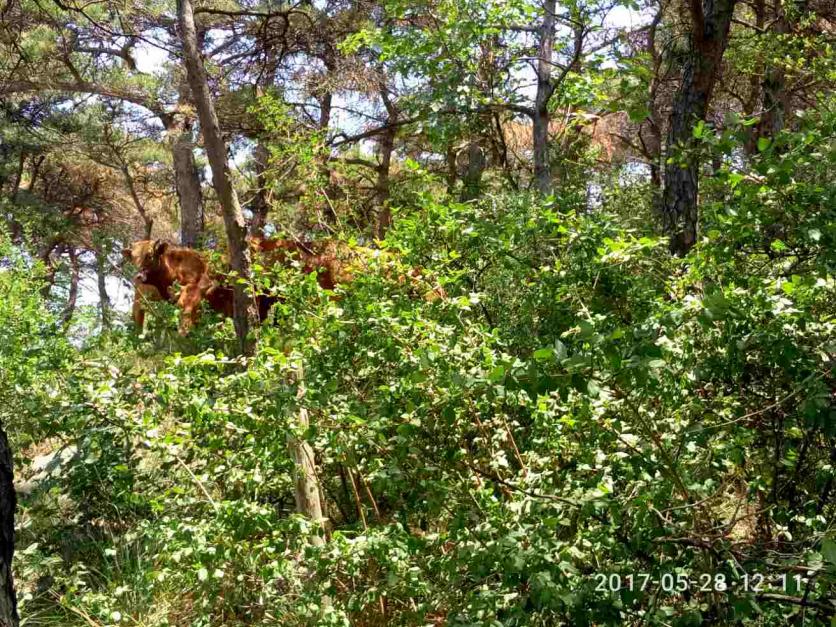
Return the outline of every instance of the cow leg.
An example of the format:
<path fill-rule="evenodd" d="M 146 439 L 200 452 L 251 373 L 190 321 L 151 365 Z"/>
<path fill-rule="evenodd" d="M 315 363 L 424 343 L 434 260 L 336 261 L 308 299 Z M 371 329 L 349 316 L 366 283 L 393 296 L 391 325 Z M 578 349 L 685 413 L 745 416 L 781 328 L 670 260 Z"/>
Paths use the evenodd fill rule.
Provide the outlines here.
<path fill-rule="evenodd" d="M 144 306 L 146 302 L 162 300 L 162 296 L 155 286 L 136 280 L 134 281 L 135 293 L 132 311 L 132 316 L 138 332 L 142 332 L 144 326 L 145 314 L 145 310 Z"/>
<path fill-rule="evenodd" d="M 137 329 L 141 333 L 144 327 L 145 311 L 143 308 L 141 300 L 142 299 L 142 295 L 139 289 L 135 289 L 135 294 L 132 309 L 132 318 Z"/>

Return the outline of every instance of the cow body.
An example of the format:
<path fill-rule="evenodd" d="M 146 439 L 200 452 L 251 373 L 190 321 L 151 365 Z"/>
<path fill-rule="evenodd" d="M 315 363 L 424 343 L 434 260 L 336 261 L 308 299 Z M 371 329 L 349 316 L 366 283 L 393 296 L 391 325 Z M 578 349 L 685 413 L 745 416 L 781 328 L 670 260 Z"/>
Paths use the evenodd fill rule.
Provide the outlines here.
<path fill-rule="evenodd" d="M 141 330 L 144 320 L 144 312 L 143 303 L 148 300 L 165 300 L 174 301 L 173 286 L 177 283 L 181 287 L 176 302 L 183 312 L 180 325 L 180 335 L 186 335 L 191 327 L 198 321 L 200 303 L 208 291 L 215 286 L 210 277 L 207 263 L 198 252 L 188 248 L 178 247 L 159 240 L 142 240 L 133 244 L 131 248 L 123 250 L 123 256 L 137 267 L 138 273 L 134 280 L 135 292 L 133 311 L 134 322 Z"/>
<path fill-rule="evenodd" d="M 205 299 L 211 308 L 225 316 L 233 316 L 233 288 L 225 284 L 223 276 L 211 273 L 208 265 L 201 253 L 192 249 L 175 246 L 158 240 L 141 240 L 122 252 L 136 267 L 138 271 L 134 280 L 135 290 L 133 317 L 138 328 L 142 328 L 145 313 L 144 304 L 152 300 L 166 300 L 177 303 L 182 310 L 180 333 L 184 336 L 197 321 L 201 301 Z M 251 250 L 266 265 L 298 266 L 303 273 L 316 273 L 318 285 L 326 290 L 334 290 L 336 286 L 350 283 L 358 272 L 369 271 L 371 259 L 395 260 L 391 253 L 347 244 L 336 240 L 323 240 L 312 242 L 284 239 L 266 239 L 254 238 L 250 241 Z M 419 269 L 413 269 L 406 274 L 397 276 L 399 283 L 408 282 L 423 293 L 425 300 L 431 301 L 446 296 L 440 286 L 428 287 Z M 266 320 L 272 306 L 279 298 L 261 293 L 255 297 L 260 321 Z M 176 282 L 181 288 L 176 300 L 173 288 Z"/>
<path fill-rule="evenodd" d="M 268 264 L 290 265 L 293 260 L 297 260 L 303 272 L 307 273 L 316 272 L 319 285 L 324 289 L 332 290 L 338 285 L 343 285 L 351 282 L 357 273 L 370 271 L 372 259 L 385 263 L 384 272 L 391 277 L 390 271 L 395 260 L 395 256 L 387 251 L 352 245 L 336 240 L 322 240 L 314 242 L 308 242 L 286 239 L 268 239 L 252 238 L 249 243 L 256 254 L 262 256 Z M 430 285 L 426 281 L 421 268 L 412 268 L 405 274 L 397 274 L 397 281 L 401 284 L 408 284 L 428 302 L 446 298 L 446 293 L 440 285 Z"/>

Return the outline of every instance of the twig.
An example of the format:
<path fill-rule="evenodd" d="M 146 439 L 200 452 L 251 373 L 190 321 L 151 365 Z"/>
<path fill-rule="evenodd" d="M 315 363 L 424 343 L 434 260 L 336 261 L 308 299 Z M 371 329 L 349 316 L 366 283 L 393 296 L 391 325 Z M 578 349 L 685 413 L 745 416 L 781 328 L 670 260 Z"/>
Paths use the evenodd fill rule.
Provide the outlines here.
<path fill-rule="evenodd" d="M 798 605 L 804 607 L 810 607 L 822 611 L 831 616 L 836 615 L 836 606 L 828 603 L 806 600 L 801 597 L 777 593 L 762 593 L 755 596 L 759 600 L 774 601 L 780 603 L 784 603 Z"/>
<path fill-rule="evenodd" d="M 201 490 L 204 494 L 212 506 L 216 514 L 220 511 L 217 504 L 206 489 L 202 482 L 199 479 L 183 461 L 175 454 L 174 457 L 179 464 L 184 468 Z"/>
<path fill-rule="evenodd" d="M 365 531 L 368 531 L 368 527 L 365 515 L 360 498 L 355 479 L 350 467 L 346 465 L 346 469 L 348 473 L 358 513 L 360 517 Z"/>
<path fill-rule="evenodd" d="M 575 507 L 581 507 L 582 504 L 567 498 L 549 494 L 540 494 L 534 493 L 519 487 L 510 482 L 503 479 L 493 474 L 482 470 L 464 461 L 464 463 L 467 467 L 479 475 L 503 485 L 513 490 L 531 497 L 555 501 Z"/>
<path fill-rule="evenodd" d="M 358 467 L 357 471 L 358 475 L 366 493 L 375 513 L 377 520 L 381 520 L 381 515 L 377 504 L 372 492 L 371 493 L 370 487 L 363 474 Z"/>

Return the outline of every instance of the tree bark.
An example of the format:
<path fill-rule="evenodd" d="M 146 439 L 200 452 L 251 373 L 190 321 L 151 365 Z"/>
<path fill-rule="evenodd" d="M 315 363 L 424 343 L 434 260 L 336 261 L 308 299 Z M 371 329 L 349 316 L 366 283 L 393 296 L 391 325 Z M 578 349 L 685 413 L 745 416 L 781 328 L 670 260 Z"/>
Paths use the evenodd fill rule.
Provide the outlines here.
<path fill-rule="evenodd" d="M 467 166 L 462 180 L 463 184 L 460 196 L 460 200 L 464 202 L 478 198 L 481 193 L 481 181 L 486 165 L 486 158 L 479 138 L 474 138 L 469 143 L 467 149 Z"/>
<path fill-rule="evenodd" d="M 445 156 L 446 172 L 445 179 L 447 191 L 447 194 L 452 196 L 453 192 L 454 192 L 458 174 L 456 160 L 457 155 L 455 145 L 451 138 L 447 143 Z"/>
<path fill-rule="evenodd" d="M 270 201 L 269 193 L 267 189 L 267 179 L 266 174 L 268 166 L 269 156 L 269 152 L 267 147 L 263 140 L 259 139 L 254 150 L 254 166 L 256 178 L 256 184 L 257 188 L 251 205 L 252 211 L 252 216 L 249 228 L 249 235 L 264 238 L 264 229 L 266 225 L 269 211 Z"/>
<path fill-rule="evenodd" d="M 0 627 L 18 627 L 19 621 L 14 584 L 12 574 L 12 562 L 14 550 L 14 518 L 16 506 L 16 498 L 13 481 L 13 460 L 7 437 L 0 424 Z"/>
<path fill-rule="evenodd" d="M 40 169 L 46 157 L 42 156 L 37 157 L 33 155 L 32 157 L 31 166 L 30 179 L 29 184 L 27 189 L 30 193 L 34 191 L 36 183 L 40 173 Z"/>
<path fill-rule="evenodd" d="M 390 175 L 391 163 L 397 131 L 397 124 L 399 113 L 397 106 L 392 101 L 385 87 L 380 90 L 382 100 L 387 112 L 386 129 L 381 135 L 379 141 L 380 161 L 377 168 L 377 177 L 375 185 L 375 205 L 378 209 L 377 214 L 376 237 L 380 239 L 384 239 L 392 221 L 391 208 L 389 204 L 390 188 Z"/>
<path fill-rule="evenodd" d="M 314 454 L 312 447 L 303 437 L 309 426 L 309 419 L 307 410 L 304 406 L 305 388 L 303 370 L 300 366 L 296 375 L 298 388 L 297 395 L 299 406 L 297 410 L 295 430 L 299 435 L 289 434 L 288 439 L 291 454 L 295 463 L 295 496 L 297 512 L 307 517 L 318 527 L 322 527 L 324 522 L 322 506 L 317 478 Z M 325 543 L 323 537 L 317 533 L 311 536 L 311 541 L 314 546 L 321 546 Z"/>
<path fill-rule="evenodd" d="M 757 144 L 757 138 L 763 137 L 768 138 L 772 137 L 784 128 L 785 114 L 790 105 L 786 82 L 786 75 L 784 69 L 778 65 L 772 64 L 766 69 L 764 79 L 761 87 L 763 98 L 763 111 L 756 129 L 755 147 Z M 774 19 L 772 28 L 769 36 L 777 36 L 781 38 L 790 32 L 790 26 L 780 0 L 775 0 L 774 5 Z"/>
<path fill-rule="evenodd" d="M 95 250 L 97 281 L 99 303 L 100 317 L 102 329 L 109 329 L 111 320 L 110 312 L 111 310 L 111 304 L 106 287 L 107 265 L 107 255 L 104 249 Z"/>
<path fill-rule="evenodd" d="M 250 235 L 263 238 L 272 198 L 268 186 L 267 173 L 269 165 L 269 150 L 263 137 L 258 137 L 254 152 L 254 166 L 256 178 L 256 189 L 251 206 L 252 216 L 249 228 Z M 265 50 L 266 57 L 265 68 L 255 88 L 256 97 L 259 98 L 264 95 L 264 88 L 272 88 L 275 84 L 278 59 L 275 43 L 267 37 L 267 32 L 260 44 Z"/>
<path fill-rule="evenodd" d="M 661 209 L 663 189 L 661 155 L 663 122 L 658 101 L 658 95 L 659 89 L 665 78 L 662 74 L 662 58 L 656 47 L 656 33 L 664 14 L 665 7 L 663 4 L 658 7 L 657 12 L 648 28 L 645 50 L 652 61 L 653 67 L 653 75 L 649 85 L 647 102 L 648 114 L 647 119 L 648 125 L 641 128 L 639 132 L 639 139 L 645 156 L 650 164 L 650 178 L 653 210 L 658 213 Z M 647 129 L 646 137 L 641 131 Z"/>
<path fill-rule="evenodd" d="M 13 185 L 9 196 L 12 206 L 16 203 L 17 198 L 22 182 L 26 159 L 26 153 L 21 151 L 18 162 L 18 166 Z M 10 237 L 13 243 L 18 244 L 22 241 L 23 233 L 23 228 L 19 221 L 15 219 L 14 212 L 7 214 L 7 221 L 9 225 Z"/>
<path fill-rule="evenodd" d="M 746 117 L 752 117 L 761 103 L 763 89 L 763 76 L 766 71 L 764 67 L 764 59 L 757 58 L 749 79 L 749 93 L 742 107 L 742 114 Z M 766 0 L 754 0 L 751 6 L 754 16 L 754 25 L 759 38 L 764 29 L 766 16 Z M 758 125 L 745 128 L 746 138 L 744 144 L 744 150 L 747 156 L 751 157 L 756 151 L 758 136 Z"/>
<path fill-rule="evenodd" d="M 204 227 L 204 212 L 200 179 L 194 156 L 192 120 L 181 111 L 163 116 L 163 120 L 171 146 L 176 188 L 180 209 L 180 241 L 183 246 L 196 247 L 200 240 Z M 185 88 L 181 87 L 180 105 L 185 105 L 185 99 L 182 93 Z"/>
<path fill-rule="evenodd" d="M 692 132 L 695 123 L 706 118 L 711 96 L 727 43 L 732 16 L 737 0 L 691 0 L 692 26 L 690 53 L 684 65 L 681 85 L 674 101 L 667 141 L 667 159 L 662 208 L 662 218 L 665 229 L 670 238 L 671 253 L 678 255 L 685 255 L 696 244 L 698 221 L 698 192 L 699 160 L 695 153 L 697 147 Z M 676 158 L 675 151 L 683 150 L 682 158 Z"/>
<path fill-rule="evenodd" d="M 327 150 L 322 153 L 319 169 L 320 174 L 326 182 L 323 191 L 326 198 L 324 209 L 324 214 L 329 220 L 336 222 L 338 217 L 330 200 L 339 196 L 340 191 L 338 186 L 333 183 L 331 174 L 332 170 L 329 161 L 330 156 Z M 323 140 L 327 140 L 327 136 L 333 109 L 333 92 L 327 90 L 316 96 L 320 107 L 320 117 L 318 123 L 318 128 L 322 134 Z M 324 61 L 328 75 L 333 71 L 333 61 L 326 57 Z"/>
<path fill-rule="evenodd" d="M 550 115 L 548 105 L 555 89 L 552 79 L 552 62 L 554 46 L 556 0 L 546 0 L 543 5 L 544 13 L 539 34 L 536 73 L 536 90 L 532 134 L 535 188 L 543 195 L 549 195 L 552 190 L 552 184 L 548 152 Z"/>
<path fill-rule="evenodd" d="M 72 319 L 75 309 L 77 301 L 80 276 L 80 266 L 75 248 L 71 246 L 68 251 L 70 262 L 70 283 L 67 301 L 61 317 L 62 323 L 65 327 L 69 325 Z"/>
<path fill-rule="evenodd" d="M 57 270 L 56 264 L 52 258 L 52 254 L 57 248 L 59 257 L 63 252 L 63 244 L 53 239 L 44 243 L 38 254 L 38 258 L 44 265 L 45 269 L 44 280 L 44 284 L 41 289 L 41 294 L 44 299 L 48 299 L 55 281 L 55 277 Z"/>
<path fill-rule="evenodd" d="M 221 205 L 229 248 L 230 266 L 239 278 L 233 282 L 233 321 L 241 354 L 245 353 L 247 348 L 246 341 L 251 319 L 255 319 L 255 312 L 251 310 L 252 300 L 249 295 L 248 284 L 250 277 L 250 260 L 249 249 L 245 240 L 246 228 L 244 217 L 230 175 L 225 142 L 222 136 L 198 42 L 191 0 L 177 0 L 178 23 L 191 94 L 197 108 L 207 154 L 212 172 L 213 184 Z"/>

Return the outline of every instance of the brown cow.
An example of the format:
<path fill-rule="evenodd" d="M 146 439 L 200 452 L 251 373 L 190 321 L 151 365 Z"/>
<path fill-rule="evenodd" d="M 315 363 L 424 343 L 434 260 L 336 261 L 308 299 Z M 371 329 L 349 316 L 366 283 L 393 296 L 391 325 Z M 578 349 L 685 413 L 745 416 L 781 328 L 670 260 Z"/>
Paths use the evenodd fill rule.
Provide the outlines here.
<path fill-rule="evenodd" d="M 332 290 L 338 285 L 351 282 L 358 271 L 369 271 L 371 260 L 375 258 L 385 261 L 394 261 L 393 253 L 359 246 L 352 246 L 337 240 L 321 240 L 314 242 L 305 242 L 287 239 L 272 239 L 250 238 L 251 249 L 265 258 L 268 263 L 288 265 L 294 260 L 298 261 L 304 273 L 316 272 L 319 285 L 324 289 Z M 398 277 L 398 282 L 402 284 L 408 281 L 415 287 L 423 291 L 425 300 L 434 301 L 447 296 L 439 285 L 428 287 L 419 268 L 413 268 L 409 273 Z"/>
<path fill-rule="evenodd" d="M 343 267 L 345 263 L 338 257 L 340 243 L 327 240 L 312 242 L 305 242 L 287 239 L 268 239 L 252 238 L 250 242 L 251 248 L 269 264 L 278 264 L 289 266 L 294 259 L 299 262 L 302 272 L 306 274 L 316 271 L 318 284 L 324 289 L 333 290 L 338 284 L 350 281 L 351 277 L 346 274 Z"/>
<path fill-rule="evenodd" d="M 180 325 L 180 335 L 186 335 L 191 327 L 198 321 L 200 301 L 215 284 L 210 277 L 207 263 L 198 252 L 188 248 L 175 246 L 160 240 L 142 240 L 123 250 L 123 256 L 137 267 L 138 273 L 134 280 L 135 292 L 133 311 L 134 322 L 141 330 L 144 319 L 143 300 L 156 299 L 174 300 L 172 289 L 175 283 L 179 283 L 180 291 L 176 302 L 183 312 Z"/>
<path fill-rule="evenodd" d="M 206 292 L 205 298 L 212 309 L 226 317 L 233 317 L 233 289 L 221 282 L 221 278 L 215 276 L 216 284 Z M 268 316 L 272 305 L 278 302 L 279 298 L 275 296 L 263 294 L 258 294 L 256 297 L 259 321 L 263 322 Z"/>
<path fill-rule="evenodd" d="M 144 304 L 149 301 L 174 299 L 172 288 L 176 281 L 181 287 L 177 303 L 183 311 L 180 332 L 183 336 L 198 321 L 200 302 L 205 299 L 212 308 L 223 315 L 231 317 L 233 310 L 233 289 L 223 284 L 223 278 L 210 273 L 208 265 L 202 255 L 193 249 L 175 246 L 161 240 L 142 240 L 123 250 L 123 255 L 137 267 L 138 271 L 134 280 L 135 292 L 133 307 L 133 319 L 138 328 L 142 330 L 145 314 Z M 277 298 L 269 295 L 257 295 L 258 317 L 263 321 Z"/>

